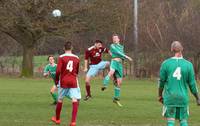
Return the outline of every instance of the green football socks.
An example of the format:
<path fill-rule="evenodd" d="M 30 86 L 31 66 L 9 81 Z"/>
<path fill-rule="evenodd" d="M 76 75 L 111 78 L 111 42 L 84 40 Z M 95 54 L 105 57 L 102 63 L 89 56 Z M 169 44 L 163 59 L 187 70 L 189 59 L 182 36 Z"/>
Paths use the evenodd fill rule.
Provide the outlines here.
<path fill-rule="evenodd" d="M 57 102 L 58 97 L 57 93 L 53 93 L 51 92 L 52 97 L 55 102 Z"/>
<path fill-rule="evenodd" d="M 180 126 L 188 126 L 187 120 L 181 120 L 180 122 Z"/>
<path fill-rule="evenodd" d="M 175 120 L 168 120 L 167 122 L 167 126 L 174 126 L 175 124 Z"/>
<path fill-rule="evenodd" d="M 120 88 L 115 86 L 114 91 L 114 98 L 115 98 L 119 99 L 120 95 Z"/>
<path fill-rule="evenodd" d="M 103 84 L 106 88 L 108 86 L 110 81 L 110 77 L 108 75 L 104 78 L 103 83 Z"/>

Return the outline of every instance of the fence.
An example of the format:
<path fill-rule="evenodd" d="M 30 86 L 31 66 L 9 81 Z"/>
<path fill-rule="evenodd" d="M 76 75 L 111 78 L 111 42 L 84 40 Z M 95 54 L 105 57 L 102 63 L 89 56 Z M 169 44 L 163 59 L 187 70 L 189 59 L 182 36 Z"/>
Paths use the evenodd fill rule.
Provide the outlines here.
<path fill-rule="evenodd" d="M 134 73 L 137 78 L 153 78 L 158 76 L 160 65 L 163 60 L 167 58 L 168 57 L 164 57 L 158 54 L 157 55 L 155 54 L 150 55 L 150 54 L 143 54 L 139 56 L 138 63 L 138 67 L 135 72 L 133 63 L 126 60 L 123 61 L 124 71 L 124 76 L 125 76 L 133 77 Z M 0 57 L 0 74 L 3 75 L 20 75 L 22 57 L 10 56 L 6 56 L 8 57 Z M 42 75 L 45 65 L 48 64 L 47 57 L 48 56 L 35 56 L 34 59 L 34 75 L 37 77 L 42 77 Z M 195 72 L 196 74 L 196 78 L 199 78 L 200 63 L 198 62 L 200 62 L 199 58 L 197 58 L 190 56 L 189 60 L 194 63 Z M 83 71 L 84 64 L 84 60 L 83 56 L 80 56 L 81 61 L 80 68 L 80 76 L 84 76 L 85 74 Z M 107 74 L 108 70 L 103 70 L 105 71 L 101 71 L 99 75 L 101 76 L 105 76 Z M 108 57 L 107 55 L 102 58 L 105 60 L 111 61 L 110 60 L 109 55 Z"/>

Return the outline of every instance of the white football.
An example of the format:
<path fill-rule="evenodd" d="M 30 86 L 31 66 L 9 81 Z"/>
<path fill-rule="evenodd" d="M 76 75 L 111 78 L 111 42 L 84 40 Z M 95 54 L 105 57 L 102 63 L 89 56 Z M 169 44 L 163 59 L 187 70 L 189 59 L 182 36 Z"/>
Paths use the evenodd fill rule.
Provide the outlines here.
<path fill-rule="evenodd" d="M 54 11 L 53 9 L 52 15 L 55 17 L 60 17 L 61 15 L 61 11 L 59 9 L 55 9 Z"/>

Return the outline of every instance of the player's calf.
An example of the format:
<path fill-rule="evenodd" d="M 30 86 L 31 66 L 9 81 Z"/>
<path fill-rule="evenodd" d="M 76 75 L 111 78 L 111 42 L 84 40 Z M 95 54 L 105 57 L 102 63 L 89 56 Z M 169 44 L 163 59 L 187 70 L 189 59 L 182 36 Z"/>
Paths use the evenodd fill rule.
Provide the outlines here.
<path fill-rule="evenodd" d="M 84 100 L 87 101 L 90 97 L 91 99 L 91 95 L 90 84 L 90 78 L 88 77 L 86 77 L 86 83 L 85 83 L 86 85 L 85 89 L 86 87 L 86 95 Z"/>
<path fill-rule="evenodd" d="M 108 75 L 104 78 L 103 83 L 103 87 L 101 89 L 103 92 L 107 87 L 108 85 L 110 80 L 110 76 Z"/>
<path fill-rule="evenodd" d="M 115 74 L 113 74 L 113 82 L 114 86 L 117 86 L 117 78 Z"/>
<path fill-rule="evenodd" d="M 120 87 L 115 86 L 114 89 L 114 98 L 115 98 L 119 99 L 120 97 L 121 90 Z"/>
<path fill-rule="evenodd" d="M 70 126 L 76 126 L 76 120 L 78 111 L 79 101 L 78 100 L 73 98 L 72 101 L 72 115 L 71 122 Z"/>
<path fill-rule="evenodd" d="M 173 118 L 168 118 L 167 121 L 167 126 L 174 126 L 175 124 L 175 119 Z"/>
<path fill-rule="evenodd" d="M 58 94 L 54 92 L 52 92 L 50 93 L 54 101 L 52 104 L 52 105 L 56 105 L 57 104 Z"/>
<path fill-rule="evenodd" d="M 180 120 L 180 126 L 188 126 L 188 123 L 186 119 L 182 120 Z"/>
<path fill-rule="evenodd" d="M 52 104 L 52 105 L 56 105 L 57 104 L 58 96 L 57 91 L 57 87 L 54 85 L 51 89 L 50 93 L 54 101 Z"/>
<path fill-rule="evenodd" d="M 103 87 L 101 89 L 103 92 L 109 84 L 110 80 L 110 79 L 113 75 L 115 72 L 115 70 L 110 70 L 110 71 L 106 77 L 104 78 L 103 83 Z"/>
<path fill-rule="evenodd" d="M 51 120 L 57 124 L 60 124 L 60 115 L 62 108 L 62 100 L 58 100 L 58 102 L 56 106 L 56 110 L 55 113 L 56 111 L 56 116 L 53 116 Z"/>

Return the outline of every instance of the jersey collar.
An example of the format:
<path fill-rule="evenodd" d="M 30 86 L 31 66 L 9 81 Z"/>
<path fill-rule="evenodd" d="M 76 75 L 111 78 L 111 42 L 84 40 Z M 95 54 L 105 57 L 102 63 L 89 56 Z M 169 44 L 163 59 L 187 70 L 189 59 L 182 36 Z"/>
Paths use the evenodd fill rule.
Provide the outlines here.
<path fill-rule="evenodd" d="M 53 67 L 56 66 L 55 62 L 52 66 L 49 62 L 49 65 Z"/>
<path fill-rule="evenodd" d="M 172 59 L 183 59 L 183 57 L 172 57 Z"/>

